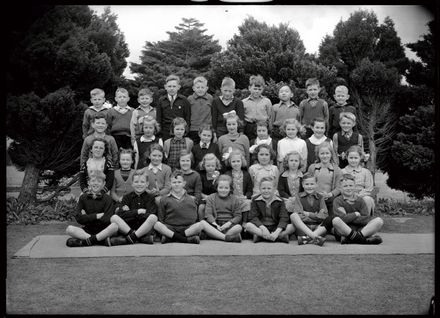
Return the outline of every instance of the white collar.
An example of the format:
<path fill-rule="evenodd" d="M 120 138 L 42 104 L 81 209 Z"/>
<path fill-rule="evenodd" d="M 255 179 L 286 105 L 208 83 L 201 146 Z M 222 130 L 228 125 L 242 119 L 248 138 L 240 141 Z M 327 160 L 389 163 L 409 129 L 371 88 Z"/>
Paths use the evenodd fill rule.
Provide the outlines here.
<path fill-rule="evenodd" d="M 152 163 L 150 163 L 148 167 L 149 170 L 152 170 L 156 168 L 157 169 L 162 171 L 162 163 L 161 163 L 157 166 L 152 165 Z"/>
<path fill-rule="evenodd" d="M 148 139 L 144 137 L 144 136 L 143 134 L 140 138 L 140 141 L 143 142 L 147 142 L 154 141 L 156 137 L 155 136 L 154 134 L 151 138 L 148 138 Z"/>

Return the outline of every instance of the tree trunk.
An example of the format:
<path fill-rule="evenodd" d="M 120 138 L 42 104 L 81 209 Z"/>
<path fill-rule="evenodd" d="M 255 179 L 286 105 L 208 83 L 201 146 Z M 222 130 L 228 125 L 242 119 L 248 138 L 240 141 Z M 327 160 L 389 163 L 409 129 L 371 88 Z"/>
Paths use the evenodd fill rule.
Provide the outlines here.
<path fill-rule="evenodd" d="M 369 139 L 369 147 L 371 164 L 370 169 L 371 172 L 373 177 L 373 183 L 375 186 L 375 181 L 376 163 L 377 151 L 374 139 Z"/>
<path fill-rule="evenodd" d="M 25 174 L 23 180 L 22 185 L 18 199 L 19 203 L 25 203 L 32 202 L 36 200 L 36 195 L 39 175 L 40 169 L 36 168 L 36 166 L 32 164 L 27 164 L 25 170 Z"/>

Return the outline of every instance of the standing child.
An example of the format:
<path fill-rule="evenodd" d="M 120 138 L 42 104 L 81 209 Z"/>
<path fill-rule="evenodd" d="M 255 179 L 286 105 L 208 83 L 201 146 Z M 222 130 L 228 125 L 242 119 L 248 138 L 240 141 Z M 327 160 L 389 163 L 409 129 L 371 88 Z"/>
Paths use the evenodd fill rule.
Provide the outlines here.
<path fill-rule="evenodd" d="M 156 119 L 156 109 L 150 105 L 153 101 L 153 92 L 148 88 L 144 88 L 139 90 L 138 94 L 138 98 L 139 106 L 133 111 L 131 120 L 130 125 L 131 139 L 133 146 L 137 138 L 140 138 L 143 134 L 143 121 L 146 115 Z"/>
<path fill-rule="evenodd" d="M 267 144 L 271 146 L 275 153 L 277 149 L 277 141 L 279 140 L 270 137 L 269 129 L 269 125 L 268 121 L 264 120 L 260 120 L 256 122 L 256 131 L 257 137 L 253 140 L 249 141 L 251 146 L 249 150 L 250 154 L 253 154 L 256 147 L 261 144 Z"/>
<path fill-rule="evenodd" d="M 121 203 L 123 196 L 133 191 L 132 182 L 132 178 L 135 171 L 132 167 L 134 161 L 133 159 L 134 155 L 133 150 L 129 149 L 121 149 L 119 155 L 119 161 L 120 169 L 116 169 L 114 172 L 114 180 L 113 185 L 111 191 L 111 196 L 116 203 Z"/>
<path fill-rule="evenodd" d="M 215 133 L 214 140 L 215 140 L 228 133 L 226 126 L 226 115 L 230 113 L 234 113 L 238 116 L 240 120 L 244 121 L 244 111 L 243 102 L 235 97 L 234 96 L 235 88 L 235 84 L 234 80 L 226 76 L 222 81 L 221 88 L 221 96 L 214 98 L 212 104 L 212 126 Z"/>
<path fill-rule="evenodd" d="M 268 121 L 270 131 L 272 120 L 271 121 L 272 111 L 272 104 L 270 100 L 266 97 L 262 96 L 265 84 L 264 78 L 260 75 L 252 75 L 249 79 L 249 86 L 250 96 L 242 100 L 244 108 L 244 118 L 245 124 L 244 131 L 250 140 L 256 138 L 256 122 L 260 120 L 264 120 Z"/>
<path fill-rule="evenodd" d="M 250 149 L 248 136 L 238 132 L 239 126 L 243 124 L 236 114 L 227 114 L 226 117 L 226 126 L 228 133 L 221 136 L 218 140 L 218 144 L 219 150 L 222 155 L 222 161 L 225 162 L 234 148 L 242 152 L 242 153 L 246 160 L 246 162 L 250 162 L 249 147 Z"/>
<path fill-rule="evenodd" d="M 306 82 L 306 90 L 308 97 L 307 99 L 301 101 L 299 106 L 300 120 L 301 124 L 305 126 L 306 130 L 305 138 L 309 138 L 313 132 L 311 128 L 312 120 L 315 118 L 320 117 L 324 118 L 326 123 L 326 127 L 328 127 L 329 117 L 328 105 L 326 101 L 319 98 L 319 93 L 321 89 L 319 81 L 315 78 L 309 78 Z"/>
<path fill-rule="evenodd" d="M 102 192 L 104 185 L 105 175 L 102 171 L 94 170 L 89 172 L 88 191 L 84 191 L 79 198 L 77 206 L 75 218 L 78 223 L 83 226 L 81 228 L 76 226 L 70 225 L 66 228 L 66 233 L 71 237 L 65 243 L 69 247 L 89 246 L 98 244 L 103 245 L 110 246 L 110 242 L 109 237 L 117 233 L 118 227 L 114 224 L 110 224 L 110 219 L 114 212 L 114 205 L 110 196 Z"/>
<path fill-rule="evenodd" d="M 284 138 L 278 141 L 277 148 L 277 154 L 278 166 L 281 171 L 283 168 L 282 166 L 283 160 L 287 153 L 293 151 L 297 151 L 301 156 L 301 170 L 305 171 L 307 163 L 307 146 L 304 140 L 298 137 L 298 133 L 301 128 L 300 123 L 295 119 L 286 119 L 281 127 L 281 132 L 286 135 Z"/>
<path fill-rule="evenodd" d="M 191 113 L 190 130 L 187 136 L 192 139 L 196 145 L 200 140 L 199 134 L 199 130 L 202 126 L 206 125 L 210 125 L 212 122 L 211 109 L 213 98 L 209 93 L 207 93 L 208 88 L 207 84 L 208 84 L 206 77 L 201 76 L 194 78 L 193 85 L 193 89 L 194 93 L 188 97 L 188 101 L 191 106 Z"/>
<path fill-rule="evenodd" d="M 191 150 L 194 160 L 194 169 L 198 170 L 199 165 L 205 155 L 209 153 L 213 154 L 220 160 L 221 158 L 217 143 L 213 141 L 214 132 L 211 125 L 202 125 L 199 129 L 199 136 L 200 142 L 194 144 Z"/>
<path fill-rule="evenodd" d="M 279 96 L 280 102 L 274 105 L 273 105 L 271 118 L 272 124 L 272 137 L 277 140 L 281 139 L 284 137 L 280 129 L 285 119 L 293 118 L 300 121 L 299 113 L 299 109 L 297 105 L 292 101 L 293 95 L 291 88 L 286 85 L 280 88 L 279 92 Z"/>
<path fill-rule="evenodd" d="M 173 137 L 172 137 L 164 141 L 164 153 L 167 160 L 167 164 L 174 170 L 178 167 L 179 159 L 180 154 L 182 150 L 186 150 L 190 154 L 194 143 L 190 138 L 184 136 L 187 128 L 187 122 L 182 118 L 178 117 L 173 119 L 171 127 L 173 132 Z"/>
<path fill-rule="evenodd" d="M 254 156 L 256 159 L 257 163 L 250 166 L 249 171 L 253 184 L 253 197 L 260 195 L 260 183 L 263 178 L 271 178 L 274 183 L 273 185 L 276 190 L 277 188 L 279 175 L 279 171 L 276 165 L 273 164 L 273 162 L 276 157 L 272 147 L 266 144 L 260 144 L 255 150 Z"/>
<path fill-rule="evenodd" d="M 177 117 L 183 118 L 187 124 L 191 124 L 191 107 L 186 97 L 178 93 L 180 87 L 180 78 L 175 75 L 169 75 L 166 79 L 166 83 L 164 86 L 167 92 L 167 95 L 160 97 L 157 108 L 157 120 L 159 125 L 163 140 L 166 140 L 170 138 L 173 131 L 172 126 L 173 119 Z"/>
<path fill-rule="evenodd" d="M 329 108 L 329 125 L 328 136 L 332 136 L 341 129 L 339 122 L 339 117 L 340 113 L 345 112 L 350 112 L 356 115 L 356 108 L 352 105 L 348 104 L 347 101 L 350 96 L 348 93 L 348 89 L 345 85 L 340 85 L 335 88 L 335 92 L 334 96 L 336 103 Z"/>
<path fill-rule="evenodd" d="M 312 122 L 313 135 L 305 140 L 307 147 L 307 167 L 316 162 L 317 161 L 316 154 L 316 150 L 317 146 L 324 142 L 328 142 L 333 148 L 333 143 L 331 139 L 325 136 L 326 126 L 325 120 L 322 118 L 315 118 Z"/>
<path fill-rule="evenodd" d="M 355 187 L 354 191 L 356 195 L 360 197 L 365 201 L 368 211 L 368 215 L 372 215 L 374 211 L 375 206 L 375 202 L 371 195 L 374 187 L 373 176 L 369 170 L 361 166 L 361 161 L 363 157 L 363 152 L 360 146 L 351 146 L 347 151 L 348 164 L 343 170 L 342 168 L 342 173 L 347 173 L 351 175 L 355 178 Z"/>
<path fill-rule="evenodd" d="M 110 128 L 110 134 L 114 137 L 118 147 L 118 149 L 121 148 L 127 149 L 132 148 L 130 125 L 130 122 L 132 117 L 133 109 L 129 106 L 127 104 L 130 100 L 128 91 L 124 88 L 117 88 L 115 95 L 115 100 L 117 105 L 112 108 L 108 110 L 107 114 L 108 120 L 108 124 Z"/>
<path fill-rule="evenodd" d="M 142 124 L 143 128 L 143 135 L 136 139 L 134 144 L 135 160 L 135 166 L 137 170 L 144 168 L 148 163 L 149 158 L 150 154 L 150 147 L 155 144 L 157 144 L 163 147 L 163 143 L 162 139 L 156 136 L 158 128 L 156 119 L 149 115 L 148 115 L 143 118 Z"/>
<path fill-rule="evenodd" d="M 92 105 L 85 110 L 83 118 L 82 129 L 82 136 L 84 140 L 88 135 L 93 134 L 93 129 L 91 126 L 91 122 L 94 117 L 95 113 L 103 113 L 106 117 L 108 110 L 112 106 L 105 104 L 105 93 L 102 89 L 96 88 L 90 91 L 91 98 L 90 100 Z"/>
<path fill-rule="evenodd" d="M 296 197 L 301 190 L 301 182 L 303 175 L 301 171 L 301 155 L 296 151 L 290 151 L 284 158 L 283 162 L 283 166 L 284 172 L 280 175 L 278 183 L 278 191 L 280 196 L 285 202 L 286 208 L 288 212 L 293 212 L 294 202 Z"/>
<path fill-rule="evenodd" d="M 110 238 L 111 245 L 117 245 L 134 244 L 137 242 L 148 244 L 153 244 L 153 237 L 151 233 L 154 225 L 157 221 L 157 207 L 154 201 L 154 197 L 146 192 L 148 184 L 147 178 L 145 174 L 138 170 L 135 173 L 132 180 L 134 191 L 123 196 L 121 207 L 117 210 L 116 215 L 111 216 L 111 222 L 116 224 L 120 233 L 121 233 L 125 236 Z"/>

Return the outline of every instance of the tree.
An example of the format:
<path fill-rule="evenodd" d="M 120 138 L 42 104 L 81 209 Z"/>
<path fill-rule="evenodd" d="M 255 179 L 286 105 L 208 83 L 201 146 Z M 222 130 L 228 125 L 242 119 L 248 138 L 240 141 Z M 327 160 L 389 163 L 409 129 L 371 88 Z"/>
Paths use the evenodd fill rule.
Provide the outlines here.
<path fill-rule="evenodd" d="M 176 32 L 167 32 L 169 36 L 168 40 L 161 41 L 154 43 L 147 41 L 141 56 L 141 63 L 131 63 L 130 66 L 131 71 L 135 76 L 136 85 L 162 88 L 165 83 L 165 78 L 172 73 L 177 75 L 181 78 L 182 93 L 188 95 L 191 93 L 192 81 L 196 76 L 206 76 L 213 56 L 216 52 L 220 52 L 221 48 L 217 40 L 213 40 L 213 36 L 204 34 L 208 30 L 203 28 L 204 24 L 193 18 L 182 18 L 183 22 L 176 26 Z"/>

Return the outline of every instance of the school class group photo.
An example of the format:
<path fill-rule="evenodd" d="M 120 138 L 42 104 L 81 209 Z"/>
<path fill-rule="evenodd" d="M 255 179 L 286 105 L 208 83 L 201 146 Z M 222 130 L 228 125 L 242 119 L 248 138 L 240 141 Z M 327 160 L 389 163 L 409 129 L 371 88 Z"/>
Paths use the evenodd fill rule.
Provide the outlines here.
<path fill-rule="evenodd" d="M 81 194 L 78 200 L 75 218 L 78 225 L 69 225 L 66 230 L 68 247 L 83 247 L 95 245 L 112 246 L 134 244 L 164 244 L 171 242 L 198 244 L 208 239 L 239 243 L 243 240 L 289 243 L 296 240 L 298 245 L 314 244 L 324 248 L 327 235 L 333 235 L 340 244 L 381 244 L 383 239 L 377 234 L 383 226 L 383 219 L 374 216 L 375 205 L 372 173 L 366 167 L 369 156 L 364 150 L 363 138 L 356 126 L 357 106 L 349 104 L 349 88 L 343 85 L 335 87 L 334 96 L 335 104 L 330 107 L 324 99 L 319 98 L 320 84 L 316 78 L 310 78 L 305 82 L 307 97 L 297 105 L 292 101 L 293 93 L 288 85 L 279 88 L 279 102 L 273 105 L 264 95 L 265 81 L 261 75 L 256 74 L 249 77 L 249 96 L 241 100 L 234 96 L 236 82 L 230 77 L 223 78 L 219 97 L 208 93 L 208 81 L 203 75 L 193 79 L 193 94 L 187 97 L 179 94 L 180 78 L 171 73 L 164 84 L 166 92 L 152 107 L 153 93 L 147 86 L 138 90 L 137 98 L 130 96 L 126 88 L 118 87 L 115 93 L 115 105 L 108 104 L 103 89 L 95 88 L 90 91 L 91 106 L 85 110 L 82 123 L 83 143 L 80 160 L 79 174 Z"/>

